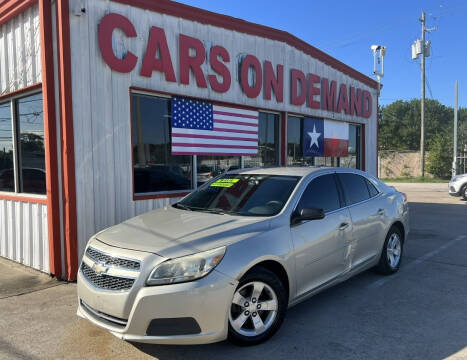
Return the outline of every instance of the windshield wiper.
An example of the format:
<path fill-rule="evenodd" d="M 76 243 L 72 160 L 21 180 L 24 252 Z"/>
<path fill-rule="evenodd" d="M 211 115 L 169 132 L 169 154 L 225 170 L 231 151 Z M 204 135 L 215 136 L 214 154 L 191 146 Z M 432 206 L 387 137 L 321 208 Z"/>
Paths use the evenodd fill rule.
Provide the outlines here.
<path fill-rule="evenodd" d="M 176 203 L 173 205 L 177 208 L 189 211 L 193 211 L 193 209 L 187 206 L 180 203 Z"/>

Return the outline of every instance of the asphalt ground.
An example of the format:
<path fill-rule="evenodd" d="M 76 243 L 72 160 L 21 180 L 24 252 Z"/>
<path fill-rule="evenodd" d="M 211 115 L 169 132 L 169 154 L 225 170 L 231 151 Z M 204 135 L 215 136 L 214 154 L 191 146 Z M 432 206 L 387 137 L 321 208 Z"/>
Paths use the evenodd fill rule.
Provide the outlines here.
<path fill-rule="evenodd" d="M 409 194 L 411 232 L 405 247 L 401 269 L 396 275 L 386 277 L 367 271 L 290 309 L 280 331 L 266 343 L 250 348 L 236 347 L 227 342 L 198 346 L 167 346 L 132 344 L 117 339 L 75 315 L 77 302 L 75 284 L 60 282 L 4 259 L 0 259 L 0 359 L 197 359 L 421 359 L 467 359 L 467 203 L 457 198 L 448 197 L 446 184 L 395 184 L 396 188 Z"/>

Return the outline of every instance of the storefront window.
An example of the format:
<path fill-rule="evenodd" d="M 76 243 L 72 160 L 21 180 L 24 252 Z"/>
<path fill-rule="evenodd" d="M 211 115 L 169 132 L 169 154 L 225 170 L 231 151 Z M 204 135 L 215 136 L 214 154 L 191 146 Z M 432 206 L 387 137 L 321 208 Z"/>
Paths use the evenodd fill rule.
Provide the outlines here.
<path fill-rule="evenodd" d="M 43 112 L 43 107 L 42 94 L 38 93 L 30 96 L 12 99 L 8 102 L 0 105 L 0 191 L 18 192 L 40 194 L 46 194 L 45 146 Z M 17 134 L 16 138 L 13 129 L 17 129 Z M 12 117 L 12 108 L 15 110 Z M 14 153 L 16 152 L 16 165 Z M 15 177 L 17 180 L 17 186 L 15 183 Z"/>
<path fill-rule="evenodd" d="M 20 149 L 21 182 L 22 192 L 42 194 L 46 194 L 45 158 L 44 135 L 44 126 L 42 104 L 42 94 L 37 94 L 17 100 L 17 113 L 19 133 Z"/>
<path fill-rule="evenodd" d="M 148 194 L 160 192 L 183 191 L 192 189 L 192 156 L 171 156 L 170 128 L 171 113 L 170 106 L 170 99 L 134 93 L 132 97 L 133 158 L 134 184 L 134 194 Z"/>
<path fill-rule="evenodd" d="M 241 167 L 241 158 L 237 156 L 216 156 L 199 155 L 197 158 L 197 185 L 200 186 L 211 179 L 227 171 L 236 170 Z"/>
<path fill-rule="evenodd" d="M 12 192 L 15 190 L 14 179 L 14 167 L 13 163 L 14 159 L 13 154 L 13 135 L 11 113 L 11 106 L 10 102 L 8 102 L 0 105 L 0 191 L 7 191 Z"/>
<path fill-rule="evenodd" d="M 361 169 L 361 129 L 362 129 L 361 125 L 349 124 L 349 139 L 348 156 L 339 158 L 340 163 L 340 167 L 345 167 L 350 168 Z"/>
<path fill-rule="evenodd" d="M 317 166 L 344 167 L 361 169 L 361 125 L 349 124 L 349 138 L 348 157 L 303 157 L 303 133 L 304 129 L 303 124 L 303 118 L 289 115 L 287 123 L 287 136 L 288 142 L 287 146 L 288 166 Z"/>
<path fill-rule="evenodd" d="M 248 156 L 244 157 L 244 167 L 260 167 L 277 166 L 279 163 L 279 115 L 276 114 L 260 112 L 259 114 L 258 139 L 258 155 L 254 157 L 250 157 Z"/>
<path fill-rule="evenodd" d="M 289 116 L 287 123 L 287 148 L 288 166 L 306 166 L 313 165 L 313 157 L 303 157 L 303 118 L 293 116 Z"/>

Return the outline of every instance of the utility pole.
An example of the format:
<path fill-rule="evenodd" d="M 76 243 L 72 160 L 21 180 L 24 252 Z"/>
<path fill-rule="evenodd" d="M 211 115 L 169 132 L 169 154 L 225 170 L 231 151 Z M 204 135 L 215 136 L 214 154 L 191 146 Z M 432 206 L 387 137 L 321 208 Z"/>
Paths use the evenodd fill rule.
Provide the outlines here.
<path fill-rule="evenodd" d="M 458 83 L 456 80 L 455 85 L 455 92 L 454 97 L 455 95 L 454 104 L 454 136 L 453 157 L 453 163 L 452 174 L 453 178 L 456 174 L 457 170 L 457 141 L 458 113 Z M 464 161 L 465 163 L 465 158 Z"/>
<path fill-rule="evenodd" d="M 420 20 L 422 24 L 422 38 L 421 43 L 422 41 L 421 64 L 421 131 L 420 146 L 421 160 L 420 158 L 421 164 L 421 173 L 422 179 L 425 175 L 425 151 L 424 147 L 425 143 L 425 128 L 424 130 L 425 116 L 424 108 L 425 102 L 425 33 L 426 29 L 425 24 L 425 13 L 423 10 Z"/>
<path fill-rule="evenodd" d="M 426 18 L 425 13 L 423 10 L 421 16 L 419 20 L 422 26 L 422 36 L 421 40 L 416 40 L 412 46 L 412 59 L 414 60 L 421 56 L 421 126 L 420 149 L 420 154 L 421 176 L 424 177 L 425 175 L 425 58 L 430 56 L 430 41 L 425 41 L 425 33 L 430 32 L 436 30 L 436 27 L 427 29 L 425 25 L 426 25 Z"/>

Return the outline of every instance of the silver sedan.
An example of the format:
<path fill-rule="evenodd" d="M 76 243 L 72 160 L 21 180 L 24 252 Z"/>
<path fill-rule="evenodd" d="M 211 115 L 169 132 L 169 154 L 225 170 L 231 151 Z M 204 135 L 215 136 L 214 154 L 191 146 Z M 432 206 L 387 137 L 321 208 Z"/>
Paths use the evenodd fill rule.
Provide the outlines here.
<path fill-rule="evenodd" d="M 91 238 L 84 253 L 78 276 L 78 314 L 122 339 L 130 341 L 170 344 L 196 344 L 220 341 L 227 338 L 238 344 L 247 345 L 256 344 L 269 338 L 279 329 L 288 308 L 331 286 L 373 266 L 382 274 L 390 275 L 398 270 L 402 259 L 403 247 L 409 231 L 407 200 L 405 196 L 363 171 L 335 168 L 271 168 L 240 170 L 227 173 L 213 179 L 175 204 L 149 212 L 102 231 Z"/>

